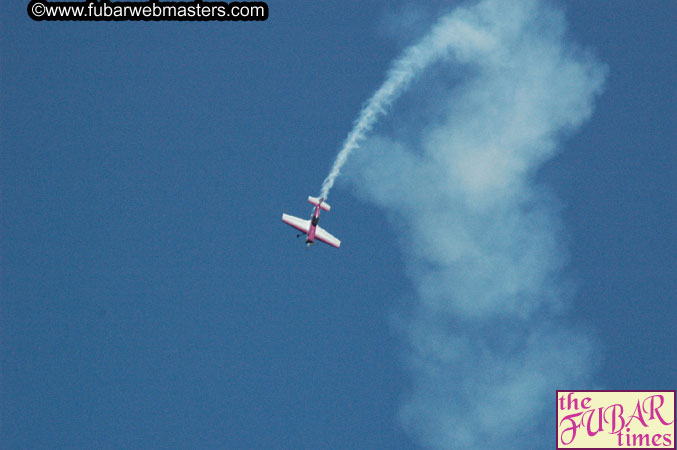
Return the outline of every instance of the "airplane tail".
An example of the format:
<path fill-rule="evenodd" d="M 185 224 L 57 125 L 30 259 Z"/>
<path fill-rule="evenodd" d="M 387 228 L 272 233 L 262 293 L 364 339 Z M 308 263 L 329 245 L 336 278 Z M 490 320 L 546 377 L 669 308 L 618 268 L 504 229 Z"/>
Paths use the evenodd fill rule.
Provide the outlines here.
<path fill-rule="evenodd" d="M 310 203 L 316 206 L 320 205 L 320 208 L 326 211 L 330 211 L 330 207 L 331 208 L 329 204 L 325 203 L 323 198 L 319 198 L 310 196 L 308 198 L 309 203 Z"/>

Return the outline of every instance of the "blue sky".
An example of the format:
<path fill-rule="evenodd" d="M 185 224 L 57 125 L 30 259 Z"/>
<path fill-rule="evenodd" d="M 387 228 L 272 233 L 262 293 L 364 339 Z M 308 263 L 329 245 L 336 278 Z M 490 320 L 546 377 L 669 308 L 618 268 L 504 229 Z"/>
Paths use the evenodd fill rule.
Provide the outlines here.
<path fill-rule="evenodd" d="M 266 23 L 40 23 L 29 20 L 23 3 L 3 4 L 0 32 L 1 171 L 0 348 L 0 448 L 413 448 L 437 445 L 403 418 L 402 409 L 425 381 L 411 368 L 411 338 L 404 330 L 420 304 L 418 260 L 410 247 L 425 236 L 367 185 L 358 161 L 389 169 L 390 153 L 378 160 L 381 142 L 415 142 L 417 132 L 428 129 L 436 89 L 460 86 L 465 72 L 436 66 L 422 76 L 381 121 L 331 193 L 332 212 L 322 216 L 322 225 L 343 241 L 341 250 L 319 245 L 307 251 L 280 219 L 281 212 L 303 216 L 311 212 L 305 196 L 316 193 L 361 107 L 383 81 L 390 63 L 454 5 L 438 2 L 415 8 L 408 2 L 272 2 Z M 566 307 L 554 318 L 572 335 L 586 336 L 586 378 L 576 388 L 674 389 L 677 378 L 675 280 L 676 57 L 674 2 L 546 2 L 544 8 L 564 11 L 567 27 L 562 42 L 588 49 L 606 73 L 599 95 L 591 96 L 592 114 L 572 130 L 557 134 L 556 151 L 528 177 L 529 184 L 548 191 L 547 212 L 556 219 L 558 280 Z M 548 434 L 532 448 L 552 448 Z M 440 377 L 455 385 L 458 374 Z"/>

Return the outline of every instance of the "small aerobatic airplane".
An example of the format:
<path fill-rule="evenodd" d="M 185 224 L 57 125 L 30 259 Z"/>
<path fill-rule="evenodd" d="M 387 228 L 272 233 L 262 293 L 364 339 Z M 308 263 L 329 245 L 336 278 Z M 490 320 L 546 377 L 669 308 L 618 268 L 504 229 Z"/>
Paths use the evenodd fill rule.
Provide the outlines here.
<path fill-rule="evenodd" d="M 286 214 L 282 214 L 282 221 L 302 232 L 307 235 L 306 241 L 307 247 L 315 243 L 316 239 L 338 248 L 340 247 L 340 240 L 333 236 L 325 230 L 318 226 L 320 210 L 330 211 L 330 205 L 324 202 L 324 198 L 318 198 L 309 196 L 308 201 L 316 207 L 310 220 L 305 220 Z"/>

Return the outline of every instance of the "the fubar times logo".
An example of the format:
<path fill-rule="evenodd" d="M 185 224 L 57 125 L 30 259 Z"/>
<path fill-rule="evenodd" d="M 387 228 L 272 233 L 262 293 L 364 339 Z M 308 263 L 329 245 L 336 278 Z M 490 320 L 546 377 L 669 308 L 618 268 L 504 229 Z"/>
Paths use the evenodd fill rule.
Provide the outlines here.
<path fill-rule="evenodd" d="M 675 391 L 573 391 L 557 390 L 557 397 L 557 446 L 557 450 L 570 449 L 675 449 L 676 414 Z"/>

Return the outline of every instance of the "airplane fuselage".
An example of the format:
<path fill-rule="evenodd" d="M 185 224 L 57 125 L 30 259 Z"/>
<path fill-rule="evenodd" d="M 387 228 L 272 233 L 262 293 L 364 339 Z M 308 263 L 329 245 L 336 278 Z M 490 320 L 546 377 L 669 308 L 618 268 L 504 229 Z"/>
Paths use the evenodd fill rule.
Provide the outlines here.
<path fill-rule="evenodd" d="M 320 209 L 320 205 L 317 205 L 311 218 L 310 228 L 307 235 L 306 243 L 309 245 L 314 243 L 317 226 L 319 222 Z"/>

